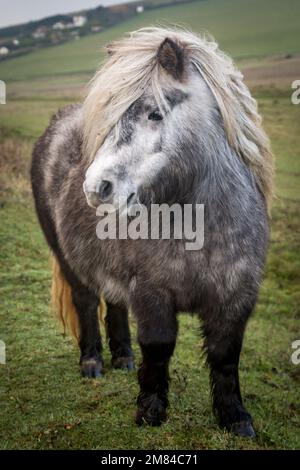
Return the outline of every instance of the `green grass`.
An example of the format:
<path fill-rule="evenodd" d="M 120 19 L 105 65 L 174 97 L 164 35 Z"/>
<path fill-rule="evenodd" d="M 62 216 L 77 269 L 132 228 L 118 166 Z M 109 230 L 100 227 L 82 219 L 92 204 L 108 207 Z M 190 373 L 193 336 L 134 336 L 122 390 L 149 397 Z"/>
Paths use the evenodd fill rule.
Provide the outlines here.
<path fill-rule="evenodd" d="M 202 0 L 198 2 L 144 12 L 136 17 L 104 32 L 83 38 L 78 41 L 38 51 L 22 57 L 5 61 L 0 64 L 0 79 L 7 81 L 8 87 L 11 81 L 30 79 L 37 77 L 41 77 L 85 72 L 92 73 L 102 57 L 101 47 L 113 39 L 127 32 L 149 24 L 165 24 L 176 23 L 187 26 L 198 32 L 207 31 L 217 39 L 221 47 L 236 58 L 260 57 L 275 54 L 283 54 L 299 52 L 300 34 L 299 22 L 300 10 L 299 0 L 225 0 Z"/>
<path fill-rule="evenodd" d="M 33 141 L 44 131 L 52 113 L 65 103 L 80 99 L 79 93 L 101 57 L 100 46 L 126 31 L 164 19 L 188 24 L 196 30 L 207 29 L 214 34 L 224 48 L 238 58 L 253 58 L 258 63 L 263 55 L 299 52 L 300 34 L 298 23 L 300 5 L 299 1 L 259 0 L 206 0 L 202 2 L 144 13 L 137 18 L 100 34 L 61 46 L 51 48 L 0 64 L 0 78 L 8 81 L 8 104 L 0 107 L 0 217 L 0 337 L 7 345 L 7 365 L 0 365 L 0 449 L 119 449 L 291 449 L 300 447 L 299 426 L 299 391 L 300 369 L 291 363 L 292 341 L 299 339 L 300 297 L 300 253 L 299 246 L 300 106 L 291 105 L 289 89 L 259 89 L 255 91 L 276 158 L 276 190 L 278 196 L 274 203 L 271 242 L 265 278 L 256 311 L 248 326 L 241 361 L 241 382 L 246 405 L 254 417 L 257 439 L 250 441 L 235 437 L 217 428 L 210 406 L 208 375 L 201 352 L 201 341 L 197 318 L 181 315 L 179 339 L 171 367 L 171 377 L 169 420 L 160 429 L 138 428 L 134 425 L 135 400 L 138 390 L 136 374 L 111 370 L 107 344 L 104 356 L 107 373 L 101 380 L 91 381 L 81 379 L 78 368 L 78 351 L 71 338 L 64 338 L 48 307 L 50 283 L 49 252 L 34 214 L 28 181 L 28 168 Z M 135 354 L 139 363 L 139 350 L 134 340 Z M 131 318 L 131 326 L 134 334 L 136 325 Z"/>
<path fill-rule="evenodd" d="M 7 137 L 13 136 L 17 136 L 31 140 L 38 138 L 46 127 L 52 114 L 53 114 L 61 107 L 66 104 L 66 100 L 62 99 L 58 100 L 24 100 L 18 99 L 20 100 L 9 102 L 3 111 L 1 110 L 0 118 L 1 134 Z"/>
<path fill-rule="evenodd" d="M 78 350 L 70 338 L 64 338 L 48 308 L 50 281 L 48 251 L 36 219 L 28 191 L 22 193 L 12 185 L 1 198 L 1 271 L 0 338 L 5 341 L 7 348 L 7 366 L 0 366 L 0 449 L 76 449 L 139 449 L 288 449 L 299 448 L 299 367 L 291 363 L 291 342 L 299 338 L 299 288 L 300 266 L 298 233 L 300 228 L 298 209 L 300 200 L 299 185 L 300 138 L 297 123 L 300 117 L 300 107 L 291 105 L 289 99 L 281 93 L 276 96 L 260 94 L 259 101 L 277 158 L 277 178 L 278 196 L 273 211 L 272 238 L 265 279 L 256 311 L 248 326 L 241 361 L 241 381 L 246 404 L 254 417 L 257 439 L 250 441 L 232 436 L 217 427 L 210 406 L 208 375 L 201 352 L 201 343 L 197 318 L 183 315 L 180 320 L 180 333 L 175 355 L 172 361 L 169 419 L 160 429 L 138 428 L 134 425 L 135 399 L 138 391 L 136 374 L 110 370 L 107 344 L 105 348 L 106 374 L 103 379 L 90 382 L 80 378 L 78 367 Z M 38 105 L 34 112 L 34 125 L 40 129 Z M 16 125 L 23 115 L 15 110 L 11 117 Z M 134 347 L 138 362 L 141 357 L 135 341 Z M 23 135 L 16 137 L 22 144 Z M 132 319 L 133 332 L 136 327 Z"/>

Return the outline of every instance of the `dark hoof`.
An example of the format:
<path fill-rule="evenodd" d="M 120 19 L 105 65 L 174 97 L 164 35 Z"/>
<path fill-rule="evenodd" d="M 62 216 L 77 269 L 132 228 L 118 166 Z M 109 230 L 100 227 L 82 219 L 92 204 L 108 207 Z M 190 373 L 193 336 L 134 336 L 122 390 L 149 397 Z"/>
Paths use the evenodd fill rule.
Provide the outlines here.
<path fill-rule="evenodd" d="M 235 423 L 231 426 L 230 431 L 234 433 L 236 435 L 242 437 L 250 438 L 254 438 L 257 436 L 256 435 L 251 422 L 247 421 L 240 421 L 242 422 Z"/>
<path fill-rule="evenodd" d="M 98 378 L 102 376 L 102 372 L 103 366 L 102 362 L 100 359 L 92 358 L 88 358 L 86 359 L 82 359 L 80 365 L 81 369 L 81 373 L 83 377 L 92 378 Z"/>
<path fill-rule="evenodd" d="M 122 369 L 130 371 L 132 371 L 135 369 L 134 360 L 132 356 L 127 356 L 129 357 L 119 357 L 112 359 L 112 366 L 116 369 Z"/>
<path fill-rule="evenodd" d="M 152 395 L 148 396 L 138 399 L 138 408 L 135 421 L 136 421 L 136 424 L 140 426 L 144 424 L 147 424 L 151 426 L 159 426 L 167 419 L 166 406 L 164 401 L 157 396 L 157 393 Z"/>

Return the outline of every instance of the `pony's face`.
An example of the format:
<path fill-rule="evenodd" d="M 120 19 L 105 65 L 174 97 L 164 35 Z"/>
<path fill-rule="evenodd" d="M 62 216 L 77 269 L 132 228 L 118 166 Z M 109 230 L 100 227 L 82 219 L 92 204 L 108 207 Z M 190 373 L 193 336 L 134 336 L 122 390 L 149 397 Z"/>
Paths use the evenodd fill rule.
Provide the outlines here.
<path fill-rule="evenodd" d="M 203 122 L 202 131 L 205 135 L 205 127 L 210 121 L 211 110 L 215 108 L 215 102 L 207 86 L 201 76 L 186 61 L 182 50 L 173 41 L 166 39 L 158 51 L 158 60 L 167 72 L 162 88 L 164 100 L 167 104 L 166 110 L 162 113 L 150 88 L 146 90 L 142 96 L 130 106 L 110 133 L 97 153 L 93 162 L 87 170 L 84 189 L 88 204 L 93 207 L 98 207 L 101 203 L 111 204 L 117 209 L 127 203 L 127 206 L 135 202 L 145 190 L 151 191 L 153 186 L 160 179 L 160 185 L 169 187 L 176 191 L 176 187 L 181 181 L 181 186 L 185 184 L 184 179 L 195 163 L 188 160 L 195 159 L 195 152 L 191 152 L 199 143 L 199 129 Z"/>

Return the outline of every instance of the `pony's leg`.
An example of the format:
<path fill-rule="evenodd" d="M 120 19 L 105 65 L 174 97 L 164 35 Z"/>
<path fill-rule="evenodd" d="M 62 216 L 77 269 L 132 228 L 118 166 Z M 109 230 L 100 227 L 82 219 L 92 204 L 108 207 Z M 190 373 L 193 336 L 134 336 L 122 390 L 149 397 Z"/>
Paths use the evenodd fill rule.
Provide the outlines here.
<path fill-rule="evenodd" d="M 112 357 L 112 364 L 114 368 L 119 368 L 133 370 L 134 368 L 134 362 L 133 353 L 131 347 L 131 339 L 128 320 L 128 312 L 126 307 L 122 305 L 117 305 L 107 302 L 107 313 L 105 319 L 109 341 L 109 345 Z"/>
<path fill-rule="evenodd" d="M 141 296 L 133 306 L 133 310 L 137 318 L 138 328 L 138 340 L 141 348 L 142 356 L 142 362 L 138 371 L 138 377 L 140 388 L 140 392 L 137 401 L 137 406 L 136 423 L 139 425 L 146 423 L 156 427 L 166 420 L 166 409 L 168 405 L 169 366 L 169 362 L 174 350 L 176 341 L 178 325 L 175 311 L 165 297 L 147 296 L 147 303 L 142 301 L 143 292 Z"/>
<path fill-rule="evenodd" d="M 204 341 L 204 346 L 207 353 L 207 361 L 210 367 L 210 374 L 212 395 L 213 409 L 221 427 L 224 427 L 238 435 L 246 437 L 254 437 L 255 435 L 252 425 L 252 420 L 251 415 L 247 412 L 242 403 L 242 399 L 240 391 L 238 367 L 244 332 L 247 320 L 252 310 L 249 306 L 241 310 L 232 306 L 225 308 L 224 306 L 210 313 L 203 325 Z"/>
<path fill-rule="evenodd" d="M 84 377 L 95 378 L 101 376 L 103 366 L 102 353 L 102 343 L 101 339 L 97 312 L 99 303 L 99 297 L 82 284 L 78 282 L 76 286 L 72 285 L 72 299 L 78 315 L 79 325 L 80 330 L 79 343 L 81 353 L 80 360 L 81 372 Z"/>

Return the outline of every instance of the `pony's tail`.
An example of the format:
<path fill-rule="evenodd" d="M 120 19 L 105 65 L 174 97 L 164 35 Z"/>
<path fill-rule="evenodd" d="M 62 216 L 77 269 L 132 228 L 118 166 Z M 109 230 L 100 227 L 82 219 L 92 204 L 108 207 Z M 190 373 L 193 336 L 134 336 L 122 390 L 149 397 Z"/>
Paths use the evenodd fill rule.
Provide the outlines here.
<path fill-rule="evenodd" d="M 76 309 L 73 303 L 71 287 L 62 273 L 60 265 L 55 255 L 52 253 L 52 276 L 51 299 L 52 308 L 61 324 L 62 324 L 65 336 L 69 331 L 79 344 L 80 336 L 80 332 L 78 316 Z M 104 320 L 106 313 L 106 305 L 103 297 L 101 295 L 98 311 L 98 317 L 100 322 L 105 323 Z"/>

